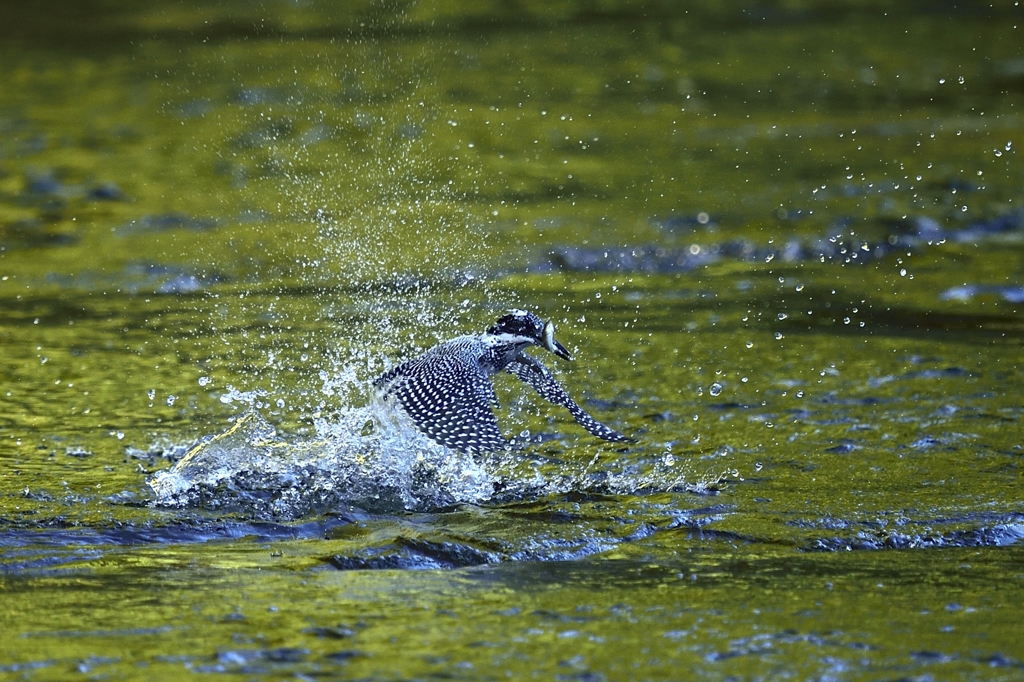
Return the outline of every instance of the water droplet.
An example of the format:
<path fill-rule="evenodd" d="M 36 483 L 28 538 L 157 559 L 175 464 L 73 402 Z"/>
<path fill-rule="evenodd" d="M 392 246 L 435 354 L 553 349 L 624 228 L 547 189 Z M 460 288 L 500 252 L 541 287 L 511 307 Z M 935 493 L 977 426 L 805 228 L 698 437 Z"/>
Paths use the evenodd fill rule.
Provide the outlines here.
<path fill-rule="evenodd" d="M 799 390 L 795 392 L 795 397 L 800 398 L 804 397 L 804 393 L 802 390 Z"/>
<path fill-rule="evenodd" d="M 753 343 L 752 341 L 747 341 L 745 344 L 746 348 L 748 349 L 752 348 L 754 344 Z"/>
<path fill-rule="evenodd" d="M 784 335 L 780 332 L 776 332 L 775 334 L 775 338 L 776 340 L 780 340 L 784 338 Z"/>
<path fill-rule="evenodd" d="M 780 321 L 788 318 L 788 314 L 784 312 L 780 312 L 777 316 Z"/>
<path fill-rule="evenodd" d="M 900 276 L 906 276 L 907 272 L 906 269 L 901 269 L 900 272 Z"/>
<path fill-rule="evenodd" d="M 670 453 L 666 453 L 663 457 L 663 461 L 664 465 L 668 466 L 672 466 L 675 464 L 675 460 L 674 456 Z"/>
<path fill-rule="evenodd" d="M 742 377 L 741 380 L 742 383 L 747 383 L 749 379 L 747 378 L 749 377 Z"/>
<path fill-rule="evenodd" d="M 276 404 L 279 409 L 283 409 L 285 406 L 285 402 L 284 400 L 279 398 L 278 400 L 277 398 Z"/>
<path fill-rule="evenodd" d="M 795 288 L 796 291 L 798 292 L 802 291 L 805 287 L 805 285 L 803 284 L 798 284 Z"/>
<path fill-rule="evenodd" d="M 124 432 L 120 431 L 117 431 L 115 435 L 118 440 L 123 440 L 125 436 Z"/>
<path fill-rule="evenodd" d="M 199 385 L 204 387 L 212 383 L 212 379 L 208 376 L 203 376 L 198 379 Z"/>
<path fill-rule="evenodd" d="M 148 399 L 152 402 L 155 398 L 156 394 L 156 390 L 154 389 L 149 389 L 147 392 Z"/>
<path fill-rule="evenodd" d="M 850 324 L 851 320 L 849 317 L 845 317 L 844 320 L 844 324 Z"/>
<path fill-rule="evenodd" d="M 763 464 L 759 461 L 755 463 L 755 471 L 759 472 L 763 468 Z"/>
<path fill-rule="evenodd" d="M 720 383 L 716 382 L 709 387 L 709 392 L 711 396 L 719 396 L 724 388 Z"/>
<path fill-rule="evenodd" d="M 173 406 L 176 400 L 177 400 L 177 396 L 176 396 L 172 394 L 168 396 L 166 400 L 166 404 L 169 406 Z"/>

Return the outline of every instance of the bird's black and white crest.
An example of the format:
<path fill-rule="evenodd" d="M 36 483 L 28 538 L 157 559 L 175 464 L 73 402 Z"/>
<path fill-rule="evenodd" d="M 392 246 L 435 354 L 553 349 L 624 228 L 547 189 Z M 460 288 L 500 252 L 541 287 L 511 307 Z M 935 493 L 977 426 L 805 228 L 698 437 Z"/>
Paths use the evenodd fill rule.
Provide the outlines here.
<path fill-rule="evenodd" d="M 498 319 L 495 324 L 487 330 L 487 334 L 493 335 L 506 334 L 532 339 L 536 342 L 542 341 L 545 324 L 537 315 L 527 311 L 514 309 L 507 314 Z"/>
<path fill-rule="evenodd" d="M 566 392 L 543 365 L 522 351 L 529 345 L 538 345 L 566 359 L 571 359 L 571 354 L 555 340 L 553 323 L 545 323 L 535 314 L 520 310 L 514 310 L 501 318 L 482 335 L 461 337 L 432 348 L 425 353 L 390 370 L 374 381 L 374 385 L 385 400 L 394 401 L 411 419 L 417 429 L 441 445 L 474 455 L 498 450 L 507 446 L 493 412 L 497 402 L 490 376 L 504 369 L 532 387 L 545 399 L 567 408 L 579 424 L 595 435 L 608 441 L 627 442 L 632 440 L 592 418 Z"/>

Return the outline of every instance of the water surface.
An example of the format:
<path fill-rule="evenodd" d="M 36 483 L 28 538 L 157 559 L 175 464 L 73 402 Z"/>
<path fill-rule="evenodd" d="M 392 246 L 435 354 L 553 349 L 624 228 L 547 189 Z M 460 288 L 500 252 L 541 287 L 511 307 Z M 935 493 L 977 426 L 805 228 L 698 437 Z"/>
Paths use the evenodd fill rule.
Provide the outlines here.
<path fill-rule="evenodd" d="M 676 7 L 621 3 L 473 9 L 439 4 L 330 6 L 324 3 L 88 3 L 74 9 L 44 2 L 18 10 L 18 30 L 0 28 L 0 583 L 3 599 L 0 677 L 37 680 L 95 677 L 179 679 L 184 671 L 238 677 L 662 679 L 796 677 L 822 679 L 1020 679 L 1024 674 L 1019 614 L 1024 602 L 1024 506 L 1021 502 L 1024 266 L 1021 9 L 1013 5 L 740 4 Z M 484 328 L 512 305 L 552 318 L 575 363 L 542 358 L 589 412 L 639 441 L 626 446 L 595 441 L 560 411 L 499 376 L 500 424 L 520 448 L 480 460 L 443 451 L 373 407 L 368 384 L 378 373 L 439 341 Z"/>

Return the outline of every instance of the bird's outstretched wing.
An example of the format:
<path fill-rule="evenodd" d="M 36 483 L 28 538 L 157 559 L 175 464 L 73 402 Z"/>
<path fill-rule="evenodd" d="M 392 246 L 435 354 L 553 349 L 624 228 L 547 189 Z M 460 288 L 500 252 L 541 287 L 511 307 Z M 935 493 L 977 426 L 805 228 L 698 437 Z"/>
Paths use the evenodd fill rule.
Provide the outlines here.
<path fill-rule="evenodd" d="M 556 381 L 550 371 L 534 358 L 521 352 L 514 361 L 506 367 L 507 371 L 532 387 L 543 397 L 553 403 L 567 408 L 578 423 L 592 434 L 606 440 L 616 442 L 635 442 L 634 440 L 597 421 L 583 410 L 563 388 Z"/>
<path fill-rule="evenodd" d="M 474 455 L 499 450 L 507 446 L 491 407 L 497 401 L 491 381 L 476 365 L 455 354 L 429 352 L 392 369 L 373 382 L 382 392 L 385 398 L 394 398 L 420 431 L 437 443 L 458 451 Z"/>

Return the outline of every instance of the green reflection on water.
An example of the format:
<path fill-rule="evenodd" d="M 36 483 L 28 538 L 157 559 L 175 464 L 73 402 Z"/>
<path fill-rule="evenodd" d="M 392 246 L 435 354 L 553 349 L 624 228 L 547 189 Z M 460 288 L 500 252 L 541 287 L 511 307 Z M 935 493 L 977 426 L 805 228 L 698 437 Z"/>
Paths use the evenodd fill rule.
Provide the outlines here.
<path fill-rule="evenodd" d="M 549 251 L 570 246 L 701 251 L 738 240 L 760 247 L 843 236 L 886 245 L 925 218 L 951 232 L 1019 211 L 1022 84 L 1018 9 L 1003 5 L 962 13 L 855 3 L 683 7 L 570 3 L 509 6 L 192 3 L 50 5 L 44 1 L 1 28 L 0 119 L 0 520 L 5 628 L 0 671 L 13 677 L 61 680 L 74 673 L 171 678 L 206 665 L 242 677 L 324 673 L 357 677 L 556 675 L 582 679 L 781 676 L 1019 677 L 1021 398 L 1021 227 L 917 246 L 864 263 L 725 258 L 685 272 L 550 272 Z M 216 526 L 215 512 L 148 508 L 144 480 L 187 444 L 224 430 L 243 405 L 229 389 L 265 391 L 263 413 L 287 435 L 308 436 L 313 418 L 367 399 L 361 380 L 441 339 L 480 328 L 513 303 L 552 316 L 579 360 L 556 371 L 589 408 L 641 438 L 625 452 L 592 443 L 565 415 L 500 384 L 505 431 L 564 434 L 534 449 L 543 475 L 578 477 L 586 491 L 421 515 L 388 515 L 335 528 L 324 540 L 197 539 L 184 529 Z M 589 559 L 517 562 L 450 571 L 337 571 L 330 559 L 398 545 L 407 538 L 485 548 L 507 560 L 556 547 Z M 171 529 L 163 540 L 130 542 L 118 532 Z M 347 371 L 357 380 L 331 395 L 324 377 Z M 715 496 L 684 492 L 709 481 L 722 488 Z M 974 536 L 1010 546 L 955 547 Z"/>
<path fill-rule="evenodd" d="M 308 554 L 332 549 L 319 542 L 304 544 L 207 546 L 183 554 L 171 548 L 135 550 L 130 564 L 98 565 L 96 575 L 74 579 L 54 577 L 31 580 L 32 604 L 16 596 L 9 609 L 26 628 L 11 659 L 47 661 L 33 676 L 53 680 L 80 666 L 89 672 L 157 678 L 180 676 L 182 668 L 254 675 L 327 674 L 385 678 L 431 676 L 446 670 L 469 677 L 602 673 L 610 677 L 674 677 L 684 670 L 692 677 L 775 674 L 875 676 L 932 668 L 954 677 L 983 671 L 993 679 L 1013 679 L 1017 672 L 999 667 L 993 651 L 1013 651 L 1018 644 L 1015 607 L 1004 603 L 1006 577 L 1019 578 L 1019 549 L 923 553 L 906 552 L 789 556 L 716 547 L 715 553 L 696 551 L 666 565 L 628 561 L 512 565 L 452 572 L 299 572 Z M 120 596 L 116 604 L 96 604 L 94 595 L 114 588 Z M 89 627 L 69 630 L 68 616 L 79 612 Z M 118 652 L 111 659 L 97 660 L 99 651 Z"/>

